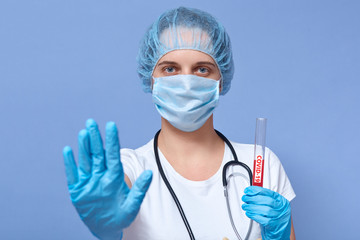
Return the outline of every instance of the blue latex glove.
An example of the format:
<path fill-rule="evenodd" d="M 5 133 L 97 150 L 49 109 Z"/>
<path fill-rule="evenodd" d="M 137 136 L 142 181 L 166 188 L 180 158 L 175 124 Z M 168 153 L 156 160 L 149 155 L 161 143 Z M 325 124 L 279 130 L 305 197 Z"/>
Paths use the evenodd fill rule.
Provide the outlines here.
<path fill-rule="evenodd" d="M 250 186 L 245 189 L 242 199 L 244 203 L 242 207 L 248 217 L 260 224 L 261 228 L 262 240 L 289 240 L 291 231 L 291 213 L 290 202 L 280 194 L 271 190 L 265 188 L 254 186 Z"/>
<path fill-rule="evenodd" d="M 106 132 L 105 151 L 104 151 L 101 137 L 96 122 L 90 118 L 86 123 L 86 129 L 79 132 L 79 165 L 77 168 L 74 158 L 73 153 L 70 147 L 65 147 L 63 152 L 69 191 L 72 202 L 81 218 L 93 234 L 100 239 L 114 239 L 118 240 L 122 238 L 122 230 L 130 225 L 136 217 L 138 211 L 152 180 L 152 172 L 148 170 L 143 172 L 130 189 L 124 180 L 123 166 L 120 160 L 120 149 L 117 128 L 113 122 L 109 122 L 106 126 Z"/>

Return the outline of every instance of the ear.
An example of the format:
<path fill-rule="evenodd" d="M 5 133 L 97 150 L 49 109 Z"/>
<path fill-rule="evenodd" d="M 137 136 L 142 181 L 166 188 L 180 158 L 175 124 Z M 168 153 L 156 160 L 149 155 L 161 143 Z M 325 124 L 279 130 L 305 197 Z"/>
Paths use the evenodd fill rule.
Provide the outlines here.
<path fill-rule="evenodd" d="M 219 94 L 220 94 L 222 90 L 223 82 L 222 78 L 220 78 L 219 82 L 220 80 L 219 89 Z"/>
<path fill-rule="evenodd" d="M 152 93 L 154 82 L 155 80 L 153 76 L 151 78 L 151 91 Z"/>

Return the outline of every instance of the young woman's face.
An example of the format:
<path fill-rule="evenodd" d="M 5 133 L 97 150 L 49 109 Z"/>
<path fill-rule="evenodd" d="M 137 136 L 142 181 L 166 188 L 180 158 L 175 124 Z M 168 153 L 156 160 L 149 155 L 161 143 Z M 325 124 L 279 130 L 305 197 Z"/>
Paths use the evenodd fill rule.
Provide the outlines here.
<path fill-rule="evenodd" d="M 191 74 L 216 80 L 219 80 L 221 76 L 218 68 L 214 60 L 209 55 L 199 51 L 187 49 L 181 49 L 172 51 L 164 55 L 158 62 L 154 69 L 153 74 L 154 79 L 155 78 L 176 75 L 187 75 Z"/>

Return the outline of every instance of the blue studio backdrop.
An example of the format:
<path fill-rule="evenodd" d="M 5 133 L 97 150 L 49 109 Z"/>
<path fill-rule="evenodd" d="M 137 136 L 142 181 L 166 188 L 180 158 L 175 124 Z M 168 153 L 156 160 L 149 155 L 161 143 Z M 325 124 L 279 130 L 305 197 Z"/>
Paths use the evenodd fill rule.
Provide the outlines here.
<path fill-rule="evenodd" d="M 133 1 L 111 0 L 107 1 L 81 0 L 0 0 L 0 223 L 0 239 L 10 240 L 29 239 L 95 239 L 81 221 L 71 203 L 68 195 L 61 149 L 67 144 L 77 149 L 77 135 L 89 117 L 96 119 L 103 133 L 107 121 L 115 121 L 118 127 L 122 147 L 135 148 L 147 143 L 160 127 L 160 118 L 153 105 L 150 94 L 143 93 L 136 71 L 136 57 L 140 40 L 149 25 L 165 10 L 180 6 L 194 7 L 210 12 L 225 26 L 232 40 L 235 65 L 235 74 L 230 91 L 220 99 L 220 104 L 215 113 L 215 127 L 235 142 L 254 143 L 255 117 L 268 117 L 267 145 L 279 156 L 297 195 L 292 203 L 295 231 L 298 239 L 351 239 L 358 236 L 359 203 L 358 179 L 359 160 L 357 154 L 360 147 L 359 113 L 360 39 L 360 2 L 356 0 L 295 0 L 187 1 Z"/>

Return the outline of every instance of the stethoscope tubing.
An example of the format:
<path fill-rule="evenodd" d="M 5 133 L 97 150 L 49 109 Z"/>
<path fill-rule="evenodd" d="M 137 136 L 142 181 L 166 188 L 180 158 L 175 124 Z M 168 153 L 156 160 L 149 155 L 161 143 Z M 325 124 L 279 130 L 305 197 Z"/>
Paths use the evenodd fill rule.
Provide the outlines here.
<path fill-rule="evenodd" d="M 156 134 L 154 138 L 154 150 L 156 161 L 158 168 L 160 174 L 165 184 L 173 198 L 181 216 L 189 234 L 191 240 L 195 240 L 195 238 L 189 223 L 184 212 L 180 203 L 176 195 L 166 177 L 161 164 L 160 161 L 158 150 L 158 137 L 161 131 L 160 129 Z"/>

